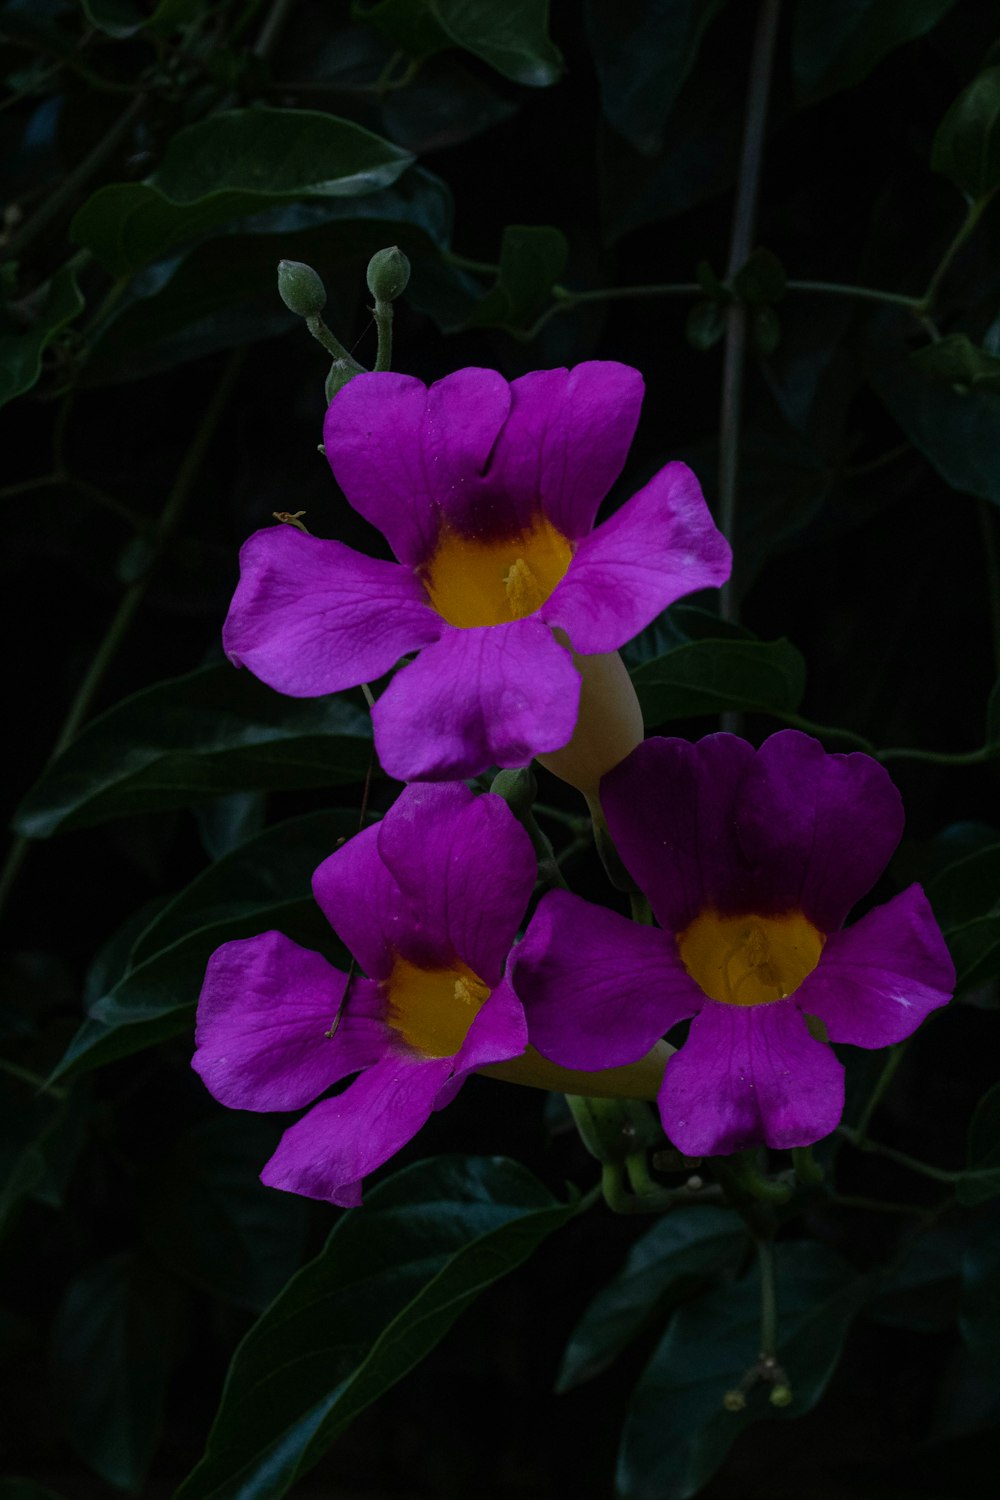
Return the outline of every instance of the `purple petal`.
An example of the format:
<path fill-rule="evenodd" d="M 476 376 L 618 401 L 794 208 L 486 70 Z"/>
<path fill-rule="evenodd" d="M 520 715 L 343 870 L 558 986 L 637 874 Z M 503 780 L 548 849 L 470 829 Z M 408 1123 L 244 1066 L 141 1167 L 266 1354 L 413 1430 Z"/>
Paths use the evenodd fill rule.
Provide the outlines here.
<path fill-rule="evenodd" d="M 488 794 L 476 797 L 462 784 L 426 785 L 408 786 L 379 825 L 378 854 L 397 883 L 414 917 L 414 943 L 398 948 L 410 961 L 430 967 L 458 956 L 491 989 L 497 985 L 535 883 L 536 861 L 530 839 L 502 798 Z"/>
<path fill-rule="evenodd" d="M 378 853 L 379 827 L 374 826 L 357 834 L 325 860 L 314 873 L 312 883 L 314 896 L 324 915 L 366 974 L 376 981 L 386 980 L 391 970 L 394 956 L 413 928 L 414 914 Z"/>
<path fill-rule="evenodd" d="M 320 1102 L 284 1134 L 277 1149 L 261 1173 L 261 1180 L 272 1187 L 345 1206 L 356 1206 L 361 1200 L 361 1180 L 391 1157 L 416 1134 L 428 1118 L 437 1094 L 451 1071 L 451 1059 L 420 1061 L 401 1054 L 388 1056 L 359 1076 L 341 1095 Z"/>
<path fill-rule="evenodd" d="M 385 535 L 398 559 L 412 568 L 424 563 L 435 548 L 442 517 L 464 516 L 468 505 L 494 509 L 489 486 L 482 476 L 510 406 L 510 387 L 496 371 L 465 368 L 428 388 L 412 377 L 388 373 L 358 374 L 333 400 L 325 418 L 324 435 L 327 454 L 335 476 L 351 505 Z M 509 530 L 516 531 L 520 523 L 513 517 Z"/>
<path fill-rule="evenodd" d="M 474 1019 L 464 1042 L 454 1060 L 455 1074 L 453 1083 L 462 1081 L 470 1072 L 487 1065 L 504 1062 L 520 1056 L 528 1045 L 528 1033 L 523 1006 L 508 980 L 503 980 L 493 991 Z"/>
<path fill-rule="evenodd" d="M 954 967 L 939 928 L 920 885 L 913 885 L 888 903 L 873 910 L 848 929 L 836 932 L 827 940 L 819 964 L 795 991 L 794 1000 L 802 1009 L 823 1019 L 831 1040 L 875 1049 L 895 1043 L 912 1033 L 925 1017 L 950 999 L 955 985 Z"/>
<path fill-rule="evenodd" d="M 550 630 L 535 617 L 491 627 L 450 630 L 397 674 L 373 710 L 376 747 L 386 773 L 401 780 L 447 780 L 475 776 L 491 766 L 512 767 L 526 765 L 535 754 L 566 745 L 575 727 L 581 682 L 568 651 L 557 644 Z"/>
<path fill-rule="evenodd" d="M 588 654 L 618 650 L 677 598 L 702 588 L 721 585 L 730 576 L 731 549 L 714 524 L 694 474 L 682 463 L 671 463 L 661 470 L 647 485 L 579 545 L 569 570 L 540 611 L 541 618 L 566 630 L 576 652 Z"/>
<path fill-rule="evenodd" d="M 231 660 L 280 692 L 297 697 L 317 696 L 379 678 L 407 653 L 440 637 L 443 627 L 440 617 L 430 608 L 422 585 L 409 570 L 393 563 L 368 558 L 338 542 L 307 536 L 291 526 L 281 525 L 254 533 L 240 552 L 241 575 L 223 630 L 223 645 Z"/>
<path fill-rule="evenodd" d="M 571 370 L 563 368 L 529 373 L 511 383 L 511 411 L 491 457 L 489 478 L 496 494 L 529 497 L 563 535 L 575 541 L 591 532 L 597 508 L 622 470 L 637 423 L 643 394 L 643 380 L 638 371 L 616 362 L 583 362 Z"/>
<path fill-rule="evenodd" d="M 361 978 L 353 978 L 349 998 L 333 1038 L 327 1036 L 342 1001 L 346 977 L 316 953 L 305 949 L 276 931 L 253 938 L 228 942 L 211 955 L 199 1001 L 193 1066 L 215 1098 L 229 1107 L 257 1111 L 296 1109 L 311 1101 L 338 1080 L 376 1062 L 387 1049 L 387 1029 L 380 1018 L 383 1005 L 375 987 Z"/>
<path fill-rule="evenodd" d="M 646 741 L 602 780 L 600 796 L 613 840 L 626 867 L 648 897 L 658 921 L 667 931 L 680 932 L 708 905 L 731 910 L 744 903 L 744 909 L 755 910 L 753 882 L 749 880 L 736 835 L 734 811 L 755 752 L 747 742 L 730 734 L 717 734 L 693 744 L 677 739 L 654 738 Z"/>
<path fill-rule="evenodd" d="M 756 911 L 800 909 L 817 928 L 828 935 L 840 928 L 853 905 L 869 890 L 885 867 L 902 834 L 904 819 L 901 798 L 884 768 L 865 754 L 827 754 L 817 740 L 792 729 L 773 734 L 760 748 L 742 786 L 736 813 L 739 837 L 747 864 L 756 873 Z"/>
<path fill-rule="evenodd" d="M 522 943 L 511 954 L 510 978 L 525 1008 L 531 1044 L 548 1059 L 568 1068 L 590 1070 L 610 1068 L 638 1060 L 677 1022 L 694 1014 L 706 1000 L 680 963 L 673 940 L 657 929 L 642 926 L 566 892 L 554 890 L 542 898 Z"/>
<path fill-rule="evenodd" d="M 792 999 L 747 1008 L 708 1001 L 692 1022 L 687 1041 L 668 1061 L 658 1102 L 665 1131 L 678 1149 L 691 1156 L 725 1155 L 760 1143 L 780 1150 L 810 1144 L 832 1132 L 841 1119 L 844 1097 L 843 1070 L 831 1049 L 813 1038 Z"/>

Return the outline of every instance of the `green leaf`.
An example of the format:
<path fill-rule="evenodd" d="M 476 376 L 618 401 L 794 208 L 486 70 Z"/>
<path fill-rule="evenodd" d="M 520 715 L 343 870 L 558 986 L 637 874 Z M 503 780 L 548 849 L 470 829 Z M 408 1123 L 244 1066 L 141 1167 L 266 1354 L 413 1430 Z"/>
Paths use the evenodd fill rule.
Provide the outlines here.
<path fill-rule="evenodd" d="M 680 1308 L 635 1389 L 624 1427 L 617 1482 L 622 1500 L 687 1500 L 698 1492 L 722 1462 L 735 1438 L 744 1428 L 761 1419 L 787 1420 L 807 1412 L 818 1402 L 835 1367 L 851 1320 L 868 1295 L 870 1284 L 829 1248 L 809 1240 L 777 1245 L 779 1336 L 778 1357 L 795 1395 L 793 1405 L 780 1411 L 770 1406 L 762 1387 L 749 1394 L 746 1410 L 733 1413 L 723 1409 L 722 1398 L 758 1356 L 760 1277 L 755 1273 Z"/>
<path fill-rule="evenodd" d="M 798 0 L 794 21 L 792 45 L 792 69 L 799 100 L 812 102 L 860 83 L 888 53 L 932 30 L 951 9 L 956 0 Z"/>
<path fill-rule="evenodd" d="M 779 259 L 770 251 L 763 247 L 756 248 L 734 278 L 734 290 L 741 299 L 755 307 L 775 302 L 783 297 L 786 287 L 786 273 Z"/>
<path fill-rule="evenodd" d="M 603 114 L 631 146 L 646 155 L 662 147 L 664 129 L 679 91 L 696 60 L 703 33 L 721 5 L 721 0 L 592 0 L 587 0 L 585 15 L 587 38 L 600 80 Z"/>
<path fill-rule="evenodd" d="M 497 284 L 488 292 L 479 306 L 466 320 L 465 327 L 482 327 L 499 326 L 518 331 L 531 325 L 548 302 L 552 287 L 562 273 L 568 256 L 568 243 L 561 230 L 548 226 L 514 226 L 505 227 L 502 240 Z"/>
<path fill-rule="evenodd" d="M 880 1282 L 880 1290 L 866 1309 L 866 1316 L 883 1325 L 926 1332 L 943 1331 L 954 1327 L 958 1309 L 960 1263 L 966 1236 L 951 1226 L 922 1231 L 914 1235 L 906 1246 L 902 1263 L 894 1262 Z"/>
<path fill-rule="evenodd" d="M 445 1157 L 418 1163 L 392 1177 L 369 1194 L 364 1208 L 348 1212 L 337 1223 L 322 1253 L 293 1279 L 243 1341 L 234 1356 L 205 1457 L 177 1492 L 178 1500 L 278 1500 L 318 1460 L 355 1416 L 423 1359 L 477 1294 L 526 1260 L 541 1242 L 574 1215 L 575 1206 L 560 1203 L 522 1167 L 499 1158 Z"/>
<path fill-rule="evenodd" d="M 161 166 L 146 184 L 111 184 L 98 190 L 77 213 L 70 226 L 70 239 L 87 248 L 115 275 L 126 276 L 184 241 L 202 236 L 232 220 L 284 200 L 355 197 L 373 193 L 393 183 L 413 160 L 411 155 L 350 121 L 315 111 L 271 109 L 264 106 L 221 113 L 179 130 L 169 141 Z"/>
<path fill-rule="evenodd" d="M 1000 392 L 1000 359 L 975 345 L 966 335 L 955 332 L 914 352 L 911 360 L 921 373 L 954 385 Z"/>
<path fill-rule="evenodd" d="M 964 394 L 919 370 L 901 345 L 892 346 L 887 335 L 876 343 L 885 321 L 875 319 L 868 374 L 875 391 L 904 432 L 951 488 L 1000 503 L 1000 394 L 979 384 Z"/>
<path fill-rule="evenodd" d="M 545 87 L 557 81 L 563 69 L 563 58 L 548 35 L 549 0 L 507 0 L 500 6 L 493 0 L 382 0 L 371 6 L 354 0 L 352 14 L 375 25 L 397 46 L 418 61 L 451 47 L 459 47 L 484 61 L 503 76 L 530 87 Z"/>
<path fill-rule="evenodd" d="M 244 671 L 220 664 L 160 683 L 120 702 L 84 728 L 67 750 L 48 766 L 16 811 L 16 827 L 25 837 L 38 838 L 132 814 L 183 807 L 236 791 L 296 789 L 362 782 L 372 760 L 369 715 L 339 696 L 297 700 L 278 695 Z"/>
<path fill-rule="evenodd" d="M 957 1185 L 956 1194 L 960 1202 L 969 1206 L 974 1206 L 1000 1195 L 1000 1083 L 996 1083 L 980 1100 L 970 1123 L 967 1147 L 967 1163 L 969 1171 L 978 1175 L 962 1177 Z"/>
<path fill-rule="evenodd" d="M 983 199 L 1000 185 L 1000 65 L 985 70 L 965 88 L 949 109 L 935 134 L 931 158 L 932 169 L 947 176 L 974 201 Z"/>
<path fill-rule="evenodd" d="M 66 325 L 82 311 L 84 304 L 72 265 L 68 264 L 58 270 L 40 294 L 33 298 L 32 320 L 28 331 L 18 334 L 0 334 L 0 407 L 32 388 L 40 378 L 43 352 Z"/>
<path fill-rule="evenodd" d="M 679 603 L 670 606 L 647 627 L 623 647 L 622 656 L 630 671 L 693 641 L 710 640 L 754 640 L 753 635 L 747 628 L 721 619 L 717 614 L 697 606 Z"/>
<path fill-rule="evenodd" d="M 151 1262 L 128 1253 L 94 1263 L 71 1283 L 53 1326 L 52 1365 L 54 1408 L 74 1449 L 103 1478 L 120 1489 L 137 1490 L 141 1488 L 159 1436 L 164 1388 L 173 1357 L 179 1308 L 178 1289 Z"/>
<path fill-rule="evenodd" d="M 945 929 L 956 927 L 973 916 L 989 915 L 1000 911 L 1000 842 L 993 841 L 962 855 L 928 878 L 925 889 L 936 917 Z"/>
<path fill-rule="evenodd" d="M 978 1366 L 991 1374 L 995 1399 L 997 1378 L 1000 1374 L 1000 1237 L 995 1210 L 979 1221 L 961 1260 L 962 1291 L 959 1315 L 959 1327 L 963 1341 Z"/>
<path fill-rule="evenodd" d="M 685 330 L 686 338 L 693 348 L 702 351 L 708 350 L 720 342 L 725 333 L 726 321 L 726 313 L 724 307 L 717 301 L 696 303 L 691 307 L 686 320 Z"/>
<path fill-rule="evenodd" d="M 277 1145 L 281 1127 L 270 1121 L 244 1114 L 215 1116 L 188 1129 L 146 1178 L 143 1233 L 151 1251 L 174 1272 L 222 1300 L 260 1313 L 297 1269 L 306 1225 L 306 1203 L 300 1196 L 269 1190 L 259 1180 L 259 1172 Z"/>
<path fill-rule="evenodd" d="M 83 1072 L 188 1029 L 208 959 L 221 943 L 277 928 L 304 946 L 325 952 L 334 962 L 347 960 L 311 895 L 312 872 L 359 825 L 356 812 L 343 811 L 306 814 L 269 828 L 207 869 L 161 909 L 133 941 L 124 973 L 88 1006 L 89 1017 L 73 1039 L 53 1075 L 53 1080 Z"/>
<path fill-rule="evenodd" d="M 793 713 L 798 709 L 805 688 L 805 665 L 800 652 L 784 638 L 771 642 L 720 639 L 692 641 L 634 669 L 632 676 L 648 729 L 674 719 L 733 710 L 769 713 Z"/>
<path fill-rule="evenodd" d="M 634 1243 L 622 1270 L 588 1305 L 567 1343 L 556 1385 L 557 1392 L 567 1391 L 603 1371 L 657 1313 L 662 1313 L 670 1298 L 704 1279 L 711 1279 L 736 1262 L 748 1243 L 745 1229 L 735 1214 L 723 1209 L 696 1206 L 674 1210 Z"/>

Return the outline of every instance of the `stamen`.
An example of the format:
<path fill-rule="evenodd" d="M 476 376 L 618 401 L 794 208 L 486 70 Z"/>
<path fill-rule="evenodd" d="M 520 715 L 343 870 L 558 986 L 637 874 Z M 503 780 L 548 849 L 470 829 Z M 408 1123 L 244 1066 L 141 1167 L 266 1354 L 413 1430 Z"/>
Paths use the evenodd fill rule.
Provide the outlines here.
<path fill-rule="evenodd" d="M 534 613 L 544 602 L 546 597 L 534 573 L 522 557 L 518 556 L 503 579 L 513 619 L 522 619 Z"/>

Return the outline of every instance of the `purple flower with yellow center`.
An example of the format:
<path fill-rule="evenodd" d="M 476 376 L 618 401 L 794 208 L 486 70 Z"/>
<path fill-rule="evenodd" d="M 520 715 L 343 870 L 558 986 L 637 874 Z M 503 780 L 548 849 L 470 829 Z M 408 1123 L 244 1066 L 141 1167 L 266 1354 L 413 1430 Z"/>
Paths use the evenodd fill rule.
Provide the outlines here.
<path fill-rule="evenodd" d="M 501 797 L 452 786 L 408 786 L 380 823 L 358 834 L 319 866 L 312 881 L 317 902 L 363 973 L 345 974 L 276 931 L 222 945 L 210 959 L 199 1003 L 194 1066 L 215 1098 L 230 1107 L 256 1111 L 292 1111 L 319 1100 L 285 1135 L 261 1176 L 271 1186 L 344 1205 L 360 1203 L 362 1179 L 406 1144 L 434 1111 L 451 1101 L 470 1072 L 487 1069 L 516 1082 L 602 1094 L 655 1097 L 665 1055 L 657 1051 L 636 1069 L 584 1079 L 565 1074 L 528 1049 L 525 1015 L 503 968 L 536 880 L 536 863 L 530 840 Z M 359 1075 L 342 1093 L 320 1098 L 353 1072 Z"/>
<path fill-rule="evenodd" d="M 567 745 L 577 724 L 582 672 L 591 663 L 601 692 L 610 678 L 626 678 L 618 658 L 606 660 L 679 596 L 726 581 L 731 552 L 712 522 L 697 481 L 683 463 L 669 464 L 596 529 L 596 510 L 622 469 L 637 423 L 644 386 L 639 372 L 617 363 L 594 362 L 530 374 L 509 383 L 491 369 L 461 369 L 428 388 L 412 377 L 390 373 L 359 374 L 332 400 L 325 422 L 326 450 L 336 479 L 353 508 L 383 533 L 397 561 L 381 561 L 285 525 L 256 532 L 241 550 L 241 576 L 223 632 L 226 652 L 269 685 L 291 696 L 317 696 L 378 679 L 408 653 L 419 653 L 392 681 L 373 710 L 376 745 L 385 771 L 402 780 L 464 778 L 495 764 L 510 768 Z M 621 731 L 619 753 L 606 755 L 603 771 L 641 740 L 641 721 Z"/>
<path fill-rule="evenodd" d="M 843 1068 L 824 1039 L 878 1049 L 906 1037 L 953 993 L 954 967 L 923 891 L 915 884 L 844 930 L 849 909 L 873 886 L 900 839 L 904 820 L 900 797 L 884 769 L 865 754 L 827 754 L 815 739 L 790 729 L 773 735 L 757 750 L 729 733 L 712 735 L 696 744 L 674 739 L 648 739 L 602 781 L 601 796 L 610 831 L 623 862 L 649 901 L 660 928 L 644 927 L 562 891 L 544 896 L 510 967 L 525 1008 L 532 1043 L 545 1056 L 574 1069 L 628 1063 L 678 1023 L 691 1018 L 687 1039 L 667 1063 L 658 1102 L 664 1129 L 678 1149 L 692 1156 L 728 1154 L 757 1144 L 786 1148 L 808 1145 L 835 1129 L 843 1113 Z"/>

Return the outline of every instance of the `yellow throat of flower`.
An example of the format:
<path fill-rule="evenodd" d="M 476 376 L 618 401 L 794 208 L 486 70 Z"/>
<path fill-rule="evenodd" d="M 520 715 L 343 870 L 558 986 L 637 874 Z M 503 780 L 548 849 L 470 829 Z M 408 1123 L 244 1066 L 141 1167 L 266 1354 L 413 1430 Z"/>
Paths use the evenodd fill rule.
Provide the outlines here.
<path fill-rule="evenodd" d="M 459 961 L 446 969 L 422 969 L 397 955 L 390 975 L 382 986 L 388 1002 L 387 1022 L 407 1044 L 427 1057 L 437 1058 L 455 1055 L 462 1046 L 473 1020 L 492 991 L 471 969 Z"/>
<path fill-rule="evenodd" d="M 436 550 L 421 572 L 433 608 L 450 624 L 463 628 L 496 625 L 531 616 L 548 598 L 568 570 L 572 557 L 571 543 L 540 514 L 529 528 L 510 537 L 488 540 L 467 537 L 447 527 L 442 528 Z"/>
<path fill-rule="evenodd" d="M 710 909 L 702 912 L 676 939 L 682 963 L 704 993 L 714 1000 L 739 1006 L 753 1006 L 783 999 L 797 988 L 817 964 L 826 938 L 798 911 L 774 917 L 753 915 L 723 916 Z"/>

